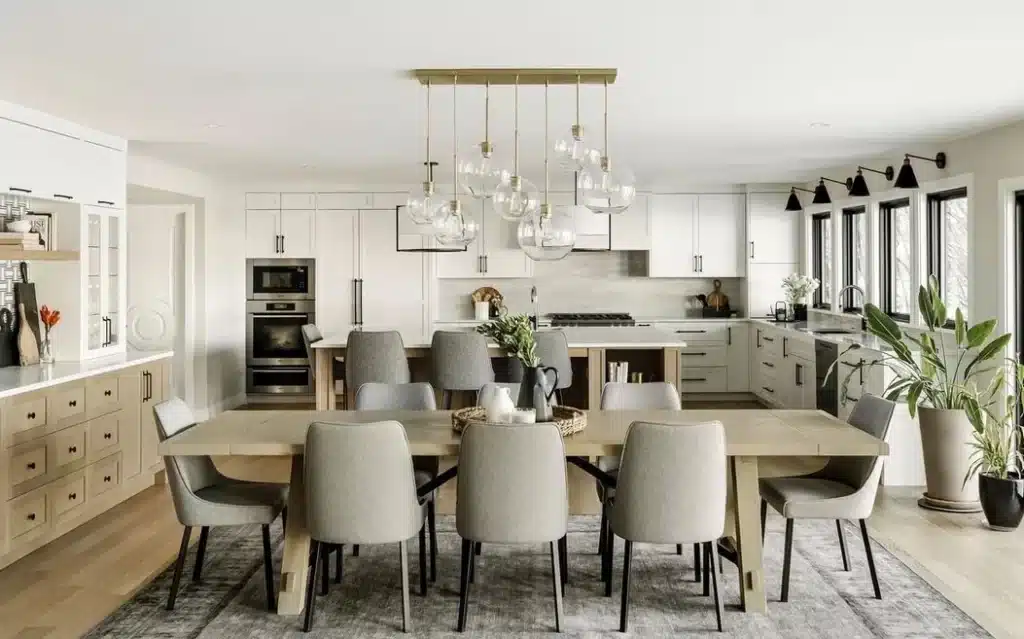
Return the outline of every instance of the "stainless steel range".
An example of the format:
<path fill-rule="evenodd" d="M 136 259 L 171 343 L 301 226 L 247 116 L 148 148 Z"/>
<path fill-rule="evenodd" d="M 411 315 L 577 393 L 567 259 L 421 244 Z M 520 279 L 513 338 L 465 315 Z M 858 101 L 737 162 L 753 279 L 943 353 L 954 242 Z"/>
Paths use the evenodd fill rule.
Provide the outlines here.
<path fill-rule="evenodd" d="M 246 306 L 247 329 L 246 352 L 246 392 L 250 394 L 277 394 L 304 395 L 313 393 L 311 367 L 305 349 L 301 329 L 302 325 L 315 323 L 314 276 L 313 260 L 248 260 L 248 292 Z"/>
<path fill-rule="evenodd" d="M 552 327 L 606 327 L 635 326 L 636 322 L 629 313 L 553 313 L 548 315 Z"/>

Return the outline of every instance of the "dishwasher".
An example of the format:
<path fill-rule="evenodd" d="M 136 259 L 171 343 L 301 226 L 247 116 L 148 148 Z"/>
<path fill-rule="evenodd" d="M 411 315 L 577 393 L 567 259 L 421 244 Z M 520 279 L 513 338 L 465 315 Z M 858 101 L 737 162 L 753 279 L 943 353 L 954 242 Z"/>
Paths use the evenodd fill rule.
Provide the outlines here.
<path fill-rule="evenodd" d="M 825 411 L 834 416 L 838 416 L 838 399 L 839 371 L 835 370 L 826 383 L 826 376 L 838 359 L 839 349 L 838 344 L 823 340 L 815 340 L 816 408 Z"/>

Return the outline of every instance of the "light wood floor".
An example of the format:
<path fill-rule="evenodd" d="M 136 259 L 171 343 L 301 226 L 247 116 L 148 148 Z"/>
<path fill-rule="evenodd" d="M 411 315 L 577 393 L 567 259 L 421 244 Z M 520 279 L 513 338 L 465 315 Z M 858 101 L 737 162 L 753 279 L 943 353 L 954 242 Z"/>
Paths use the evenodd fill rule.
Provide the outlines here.
<path fill-rule="evenodd" d="M 155 486 L 0 572 L 0 637 L 26 638 L 79 637 L 171 563 L 177 551 L 181 533 L 165 486 Z M 883 489 L 870 524 L 872 534 L 940 591 L 997 637 L 1024 637 L 1024 588 L 1024 528 L 1012 533 L 998 533 L 985 529 L 980 515 L 954 516 L 922 510 L 915 504 L 919 491 L 906 489 Z M 224 472 L 237 476 L 277 474 L 287 478 L 287 465 L 280 460 L 249 460 L 217 460 Z"/>

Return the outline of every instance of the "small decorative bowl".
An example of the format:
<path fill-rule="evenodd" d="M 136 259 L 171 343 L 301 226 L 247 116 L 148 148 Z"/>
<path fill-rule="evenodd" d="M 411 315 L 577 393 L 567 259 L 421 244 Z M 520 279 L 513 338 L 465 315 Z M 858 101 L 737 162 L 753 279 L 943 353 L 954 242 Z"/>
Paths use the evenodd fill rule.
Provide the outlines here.
<path fill-rule="evenodd" d="M 31 222 L 28 220 L 21 219 L 19 220 L 15 220 L 8 222 L 6 226 L 8 231 L 19 233 L 28 233 L 31 229 Z"/>

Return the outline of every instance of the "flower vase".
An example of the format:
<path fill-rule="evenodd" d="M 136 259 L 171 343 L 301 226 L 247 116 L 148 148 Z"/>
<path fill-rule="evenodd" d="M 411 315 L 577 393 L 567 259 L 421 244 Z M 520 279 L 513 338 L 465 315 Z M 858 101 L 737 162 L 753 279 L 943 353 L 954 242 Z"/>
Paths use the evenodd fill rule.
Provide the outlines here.
<path fill-rule="evenodd" d="M 43 339 L 40 348 L 40 364 L 51 364 L 55 362 L 53 354 L 51 341 L 48 334 Z"/>
<path fill-rule="evenodd" d="M 792 303 L 793 317 L 794 321 L 800 322 L 807 321 L 808 317 L 808 306 L 804 303 Z"/>

